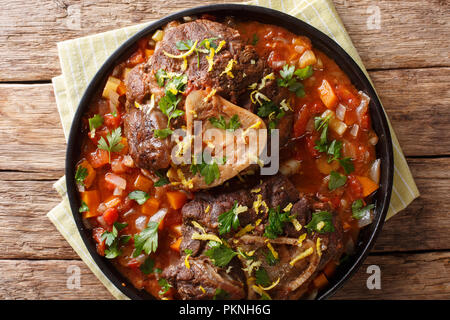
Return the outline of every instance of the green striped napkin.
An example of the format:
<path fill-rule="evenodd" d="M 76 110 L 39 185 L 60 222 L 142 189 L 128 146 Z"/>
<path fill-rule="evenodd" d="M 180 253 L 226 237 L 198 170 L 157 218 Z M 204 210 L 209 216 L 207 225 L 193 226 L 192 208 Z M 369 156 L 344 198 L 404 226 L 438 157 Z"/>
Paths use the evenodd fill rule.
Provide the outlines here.
<path fill-rule="evenodd" d="M 150 23 L 148 22 L 142 24 L 58 43 L 58 50 L 62 72 L 63 74 L 52 79 L 57 106 L 66 139 L 67 139 L 74 113 L 86 87 L 91 79 L 107 57 L 127 39 Z M 254 0 L 246 3 L 268 7 L 285 12 L 297 17 L 322 31 L 338 43 L 350 54 L 368 76 L 367 72 L 331 1 L 327 0 Z M 73 219 L 66 191 L 65 178 L 63 177 L 53 185 L 63 199 L 61 203 L 49 212 L 47 216 L 92 271 L 116 299 L 128 299 L 104 275 L 100 269 L 95 263 L 87 250 L 80 236 Z M 394 183 L 391 201 L 387 219 L 404 209 L 419 195 L 418 191 L 394 131 L 390 125 L 394 149 Z"/>

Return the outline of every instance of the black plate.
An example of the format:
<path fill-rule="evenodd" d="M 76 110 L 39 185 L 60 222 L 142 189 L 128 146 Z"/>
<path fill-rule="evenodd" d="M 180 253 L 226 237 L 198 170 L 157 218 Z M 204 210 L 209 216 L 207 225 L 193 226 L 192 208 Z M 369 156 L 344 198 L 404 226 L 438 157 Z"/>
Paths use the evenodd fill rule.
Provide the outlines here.
<path fill-rule="evenodd" d="M 81 118 L 100 86 L 104 84 L 108 75 L 116 63 L 130 54 L 135 48 L 134 44 L 141 38 L 150 34 L 172 20 L 176 20 L 185 16 L 196 15 L 207 13 L 220 16 L 226 16 L 230 15 L 244 19 L 248 19 L 281 26 L 294 33 L 308 37 L 312 42 L 314 47 L 320 50 L 333 59 L 348 76 L 355 87 L 365 92 L 371 98 L 370 105 L 370 111 L 373 127 L 379 138 L 376 148 L 377 157 L 382 159 L 380 186 L 374 197 L 376 204 L 375 217 L 373 223 L 362 229 L 356 247 L 356 252 L 344 263 L 339 266 L 328 287 L 317 294 L 317 299 L 324 299 L 329 297 L 337 291 L 344 283 L 360 266 L 368 254 L 373 245 L 375 240 L 381 229 L 389 206 L 393 181 L 393 159 L 392 142 L 386 117 L 379 100 L 374 89 L 360 68 L 348 54 L 335 42 L 317 29 L 294 17 L 275 10 L 254 6 L 235 4 L 220 4 L 193 8 L 175 13 L 153 23 L 136 34 L 117 49 L 107 60 L 96 74 L 88 86 L 82 98 L 75 114 L 70 132 L 67 149 L 65 170 L 68 196 L 75 221 L 84 242 L 94 260 L 106 276 L 119 290 L 132 299 L 154 299 L 151 295 L 144 291 L 134 288 L 113 266 L 111 262 L 97 254 L 95 244 L 91 237 L 91 232 L 84 227 L 81 216 L 78 211 L 80 202 L 74 178 L 75 168 L 80 152 L 81 139 L 79 134 L 80 130 Z M 125 288 L 121 283 L 126 283 Z"/>

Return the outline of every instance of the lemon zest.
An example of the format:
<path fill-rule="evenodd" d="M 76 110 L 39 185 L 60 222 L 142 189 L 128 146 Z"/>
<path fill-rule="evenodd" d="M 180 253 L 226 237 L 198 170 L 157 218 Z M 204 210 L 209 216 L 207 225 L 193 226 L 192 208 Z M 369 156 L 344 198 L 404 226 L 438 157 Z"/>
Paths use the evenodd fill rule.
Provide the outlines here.
<path fill-rule="evenodd" d="M 212 89 L 208 94 L 203 100 L 204 102 L 208 102 L 209 101 L 211 97 L 215 95 L 217 90 L 216 89 Z"/>
<path fill-rule="evenodd" d="M 182 54 L 178 55 L 174 55 L 169 53 L 165 51 L 162 52 L 167 56 L 171 58 L 178 59 L 182 59 L 192 54 L 196 48 L 198 41 L 199 40 L 196 40 L 190 49 L 186 52 Z"/>
<path fill-rule="evenodd" d="M 189 260 L 188 260 L 190 256 L 190 254 L 186 255 L 184 262 L 187 269 L 191 269 L 190 268 Z"/>
<path fill-rule="evenodd" d="M 214 48 L 210 48 L 210 52 L 208 56 L 206 56 L 206 60 L 207 60 L 209 65 L 208 70 L 208 72 L 212 71 L 214 63 L 213 58 L 214 60 L 215 50 Z"/>
<path fill-rule="evenodd" d="M 292 218 L 291 221 L 293 225 L 296 230 L 296 231 L 300 231 L 302 228 L 302 226 L 296 218 Z"/>
<path fill-rule="evenodd" d="M 208 213 L 210 210 L 210 205 L 208 205 L 205 210 L 205 213 Z"/>
<path fill-rule="evenodd" d="M 240 237 L 245 234 L 252 231 L 255 227 L 253 225 L 249 224 L 247 225 L 238 232 L 236 233 L 236 237 Z"/>
<path fill-rule="evenodd" d="M 259 193 L 261 190 L 261 188 L 254 188 L 256 189 L 252 189 L 251 192 L 252 193 Z"/>
<path fill-rule="evenodd" d="M 299 236 L 298 241 L 298 245 L 301 246 L 303 242 L 306 238 L 307 234 L 305 233 L 303 233 L 303 234 Z"/>
<path fill-rule="evenodd" d="M 217 53 L 223 48 L 226 43 L 226 42 L 227 41 L 224 40 L 220 41 L 220 42 L 217 48 L 216 53 Z"/>
<path fill-rule="evenodd" d="M 201 286 L 199 286 L 200 289 L 203 293 L 204 295 L 206 293 L 205 289 Z"/>
<path fill-rule="evenodd" d="M 222 243 L 222 240 L 220 238 L 213 234 L 200 234 L 196 232 L 194 232 L 191 238 L 191 239 L 196 240 L 201 240 L 206 241 L 210 240 L 215 241 L 221 243 Z"/>
<path fill-rule="evenodd" d="M 324 221 L 319 221 L 321 222 L 317 223 L 316 227 L 318 231 L 322 230 L 325 225 Z"/>
<path fill-rule="evenodd" d="M 197 222 L 195 221 L 193 221 L 191 222 L 193 226 L 200 230 L 204 233 L 206 233 L 205 229 Z"/>
<path fill-rule="evenodd" d="M 280 280 L 280 278 L 277 279 L 277 280 L 273 282 L 270 286 L 266 287 L 262 287 L 260 284 L 259 286 L 262 290 L 267 291 L 268 291 L 272 289 L 279 284 Z"/>
<path fill-rule="evenodd" d="M 307 257 L 313 253 L 313 248 L 309 248 L 303 252 L 290 261 L 289 264 L 292 266 L 294 266 L 296 262 Z"/>
<path fill-rule="evenodd" d="M 267 246 L 268 248 L 271 252 L 275 259 L 278 259 L 279 256 L 278 253 L 273 247 L 270 242 L 267 242 Z"/>
<path fill-rule="evenodd" d="M 319 256 L 320 258 L 322 254 L 321 247 L 321 239 L 322 238 L 318 237 L 316 243 L 316 249 L 317 253 Z"/>
<path fill-rule="evenodd" d="M 260 286 L 252 285 L 252 289 L 261 296 L 266 295 L 270 300 L 271 298 L 268 294 L 264 292 L 264 290 L 259 287 Z"/>
<path fill-rule="evenodd" d="M 288 212 L 292 209 L 293 205 L 294 204 L 290 203 L 283 209 L 284 212 Z"/>
<path fill-rule="evenodd" d="M 227 65 L 224 70 L 220 75 L 221 77 L 223 74 L 227 74 L 229 78 L 234 78 L 234 76 L 231 71 L 233 67 L 233 64 L 237 63 L 236 60 L 232 59 L 230 59 Z"/>

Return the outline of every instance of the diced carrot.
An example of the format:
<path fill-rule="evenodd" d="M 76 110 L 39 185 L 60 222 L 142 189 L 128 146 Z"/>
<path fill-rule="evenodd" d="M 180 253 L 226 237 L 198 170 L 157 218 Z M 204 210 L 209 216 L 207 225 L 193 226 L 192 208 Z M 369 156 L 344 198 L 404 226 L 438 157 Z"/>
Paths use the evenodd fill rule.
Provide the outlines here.
<path fill-rule="evenodd" d="M 315 287 L 320 289 L 321 288 L 322 288 L 329 284 L 328 280 L 324 274 L 324 273 L 321 272 L 313 281 Z"/>
<path fill-rule="evenodd" d="M 129 150 L 128 145 L 127 138 L 123 137 L 122 138 L 120 143 L 124 146 L 119 153 L 123 155 L 129 154 L 128 153 L 128 148 Z"/>
<path fill-rule="evenodd" d="M 323 272 L 327 278 L 329 278 L 334 274 L 336 267 L 336 263 L 334 261 L 330 261 L 330 262 L 326 264 L 323 270 Z"/>
<path fill-rule="evenodd" d="M 180 209 L 185 203 L 187 199 L 187 197 L 185 193 L 180 191 L 170 191 L 166 193 L 167 199 L 169 204 L 172 209 Z"/>
<path fill-rule="evenodd" d="M 156 213 L 158 211 L 160 203 L 159 202 L 156 198 L 150 198 L 142 205 L 141 206 L 141 212 L 144 214 L 148 215 L 152 215 Z"/>
<path fill-rule="evenodd" d="M 91 153 L 88 155 L 88 159 L 93 168 L 98 168 L 109 163 L 109 156 L 107 151 L 102 149 L 97 149 L 96 151 Z"/>
<path fill-rule="evenodd" d="M 170 247 L 171 249 L 178 252 L 180 251 L 180 247 L 182 240 L 182 239 L 180 236 L 176 241 L 171 244 Z"/>
<path fill-rule="evenodd" d="M 338 99 L 331 85 L 328 81 L 324 79 L 321 85 L 318 89 L 320 96 L 320 97 L 322 101 L 328 109 L 335 109 Z"/>
<path fill-rule="evenodd" d="M 136 190 L 140 190 L 145 192 L 149 192 L 150 188 L 152 188 L 153 184 L 153 181 L 147 178 L 141 174 L 139 174 L 135 180 L 134 183 L 134 187 Z"/>
<path fill-rule="evenodd" d="M 94 217 L 99 215 L 98 211 L 97 213 L 97 208 L 100 202 L 100 199 L 99 194 L 97 190 L 92 190 L 90 191 L 85 191 L 81 193 L 81 200 L 88 206 L 89 210 L 90 211 L 84 212 L 83 213 L 83 217 L 85 218 L 89 218 Z"/>
<path fill-rule="evenodd" d="M 84 182 L 84 184 L 85 188 L 89 188 L 92 184 L 96 176 L 96 172 L 91 165 L 87 160 L 83 160 L 79 165 L 87 169 L 88 174 L 85 179 Z"/>
<path fill-rule="evenodd" d="M 367 197 L 379 188 L 379 185 L 377 184 L 369 178 L 361 176 L 356 176 L 356 177 L 361 184 L 363 189 L 363 197 Z"/>
<path fill-rule="evenodd" d="M 150 49 L 146 49 L 145 51 L 145 55 L 147 59 L 153 55 L 154 54 L 154 50 Z"/>
<path fill-rule="evenodd" d="M 118 210 L 115 208 L 108 208 L 103 214 L 103 218 L 108 225 L 112 225 L 117 221 L 118 217 Z"/>
<path fill-rule="evenodd" d="M 125 84 L 121 81 L 118 87 L 117 88 L 117 93 L 121 96 L 126 94 L 126 89 L 127 89 Z"/>

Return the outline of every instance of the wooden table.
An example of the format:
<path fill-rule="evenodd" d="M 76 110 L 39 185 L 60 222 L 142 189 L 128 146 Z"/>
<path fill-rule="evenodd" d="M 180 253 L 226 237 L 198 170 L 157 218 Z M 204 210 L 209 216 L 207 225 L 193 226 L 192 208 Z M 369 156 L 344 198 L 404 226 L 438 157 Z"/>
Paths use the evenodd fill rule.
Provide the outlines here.
<path fill-rule="evenodd" d="M 45 214 L 61 200 L 51 185 L 64 173 L 65 142 L 55 102 L 50 79 L 60 73 L 56 42 L 160 18 L 168 13 L 200 4 L 193 0 L 173 0 L 133 1 L 129 0 L 75 1 L 0 0 L 0 279 L 0 299 L 111 299 L 112 297 L 84 264 L 47 218 Z M 370 0 L 334 1 L 337 9 L 375 84 L 398 136 L 422 196 L 409 207 L 387 222 L 372 252 L 356 275 L 335 295 L 334 299 L 450 299 L 450 221 L 448 200 L 450 192 L 450 92 L 449 88 L 450 74 L 450 6 L 447 0 L 422 1 L 418 0 L 376 1 Z M 378 265 L 381 269 L 381 290 L 369 290 L 366 285 L 368 265 Z M 66 285 L 69 266 L 78 266 L 81 271 L 81 289 L 68 289 Z M 374 8 L 370 6 L 376 6 L 380 9 L 381 21 L 380 29 L 368 30 L 367 19 Z M 208 4 L 224 1 L 203 1 Z"/>

